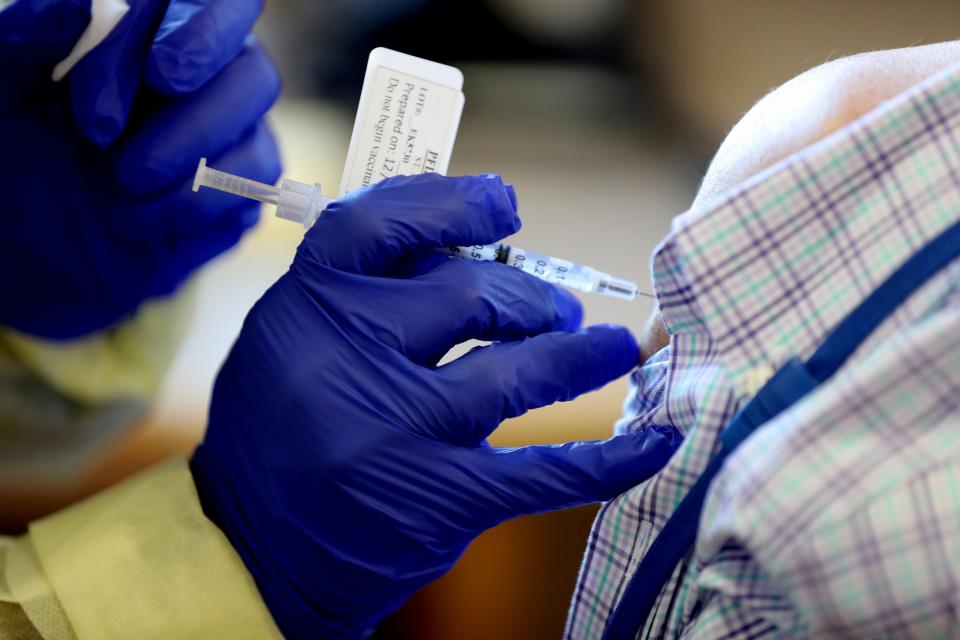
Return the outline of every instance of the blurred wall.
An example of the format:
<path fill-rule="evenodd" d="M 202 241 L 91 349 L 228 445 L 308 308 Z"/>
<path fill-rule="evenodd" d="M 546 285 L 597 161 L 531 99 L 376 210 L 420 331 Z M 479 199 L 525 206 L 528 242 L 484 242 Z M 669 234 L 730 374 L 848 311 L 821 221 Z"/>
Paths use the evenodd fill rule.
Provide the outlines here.
<path fill-rule="evenodd" d="M 801 2 L 759 0 L 672 0 L 668 2 L 644 1 L 634 3 L 631 56 L 635 64 L 655 73 L 657 91 L 672 112 L 676 123 L 690 135 L 701 138 L 701 147 L 709 154 L 721 140 L 724 134 L 755 101 L 780 84 L 811 67 L 833 59 L 865 51 L 912 46 L 960 38 L 960 3 L 955 0 L 808 0 Z"/>

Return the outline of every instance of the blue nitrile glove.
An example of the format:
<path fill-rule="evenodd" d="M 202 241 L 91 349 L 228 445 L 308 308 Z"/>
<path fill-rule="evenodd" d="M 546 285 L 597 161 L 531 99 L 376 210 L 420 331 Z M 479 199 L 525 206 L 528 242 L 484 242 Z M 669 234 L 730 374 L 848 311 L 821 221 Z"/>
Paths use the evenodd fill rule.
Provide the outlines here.
<path fill-rule="evenodd" d="M 192 470 L 206 512 L 224 531 L 247 565 L 280 629 L 290 638 L 360 638 L 419 588 L 448 571 L 476 535 L 508 518 L 610 498 L 652 475 L 667 461 L 679 439 L 671 430 L 650 430 L 605 441 L 511 448 L 489 447 L 484 440 L 504 419 L 595 389 L 630 370 L 638 361 L 638 347 L 626 329 L 605 324 L 577 331 L 582 314 L 578 301 L 568 293 L 505 265 L 434 258 L 438 247 L 492 243 L 520 228 L 512 188 L 495 176 L 449 178 L 430 174 L 388 179 L 331 204 L 306 235 L 289 270 L 253 308 L 215 383 L 206 438 L 193 455 Z M 439 368 L 435 363 L 451 346 L 472 338 L 496 341 Z"/>
<path fill-rule="evenodd" d="M 18 1 L 0 13 L 0 169 L 5 181 L 0 245 L 0 323 L 45 339 L 71 339 L 109 326 L 128 316 L 146 299 L 171 293 L 194 269 L 235 244 L 258 217 L 257 206 L 211 190 L 196 195 L 190 189 L 197 158 L 208 155 L 227 170 L 272 183 L 281 172 L 276 144 L 261 117 L 277 97 L 280 82 L 272 64 L 255 43 L 242 44 L 260 2 L 229 2 L 238 12 L 221 21 L 219 13 L 229 13 L 226 1 L 136 2 L 111 35 L 77 64 L 61 83 L 50 82 L 50 67 L 67 53 L 87 22 L 88 2 L 41 0 L 37 2 Z M 141 12 L 150 9 L 161 26 L 151 47 L 131 48 L 131 41 L 144 36 Z M 102 149 L 88 141 L 89 126 L 109 128 L 112 144 Z M 138 105 L 128 119 L 126 94 L 139 89 Z M 187 52 L 178 61 L 167 51 L 172 42 Z M 77 99 L 78 92 L 90 97 L 98 87 L 100 98 L 89 103 Z M 119 64 L 136 66 L 136 72 L 115 73 Z M 163 94 L 141 83 L 144 74 Z M 90 109 L 77 111 L 77 104 L 96 104 Z M 115 126 L 125 127 L 118 138 Z"/>
<path fill-rule="evenodd" d="M 125 128 L 133 103 L 145 80 L 150 89 L 169 95 L 192 93 L 208 81 L 238 55 L 262 7 L 262 0 L 128 0 L 130 9 L 104 41 L 82 59 L 70 73 L 70 92 L 73 113 L 79 128 L 88 139 L 102 147 L 114 142 Z M 253 93 L 264 89 L 251 83 L 246 99 L 256 101 Z"/>

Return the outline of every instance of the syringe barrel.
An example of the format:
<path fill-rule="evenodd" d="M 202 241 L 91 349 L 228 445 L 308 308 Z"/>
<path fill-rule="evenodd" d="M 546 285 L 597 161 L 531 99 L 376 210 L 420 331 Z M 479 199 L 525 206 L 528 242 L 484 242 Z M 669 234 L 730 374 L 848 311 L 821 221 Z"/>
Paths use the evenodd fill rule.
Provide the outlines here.
<path fill-rule="evenodd" d="M 584 292 L 589 292 L 631 300 L 637 295 L 637 286 L 629 281 L 613 277 L 609 274 L 595 270 L 591 267 L 566 260 L 533 252 L 517 247 L 504 244 L 494 244 L 450 248 L 450 253 L 455 257 L 476 261 L 497 261 L 519 269 L 542 280 Z"/>

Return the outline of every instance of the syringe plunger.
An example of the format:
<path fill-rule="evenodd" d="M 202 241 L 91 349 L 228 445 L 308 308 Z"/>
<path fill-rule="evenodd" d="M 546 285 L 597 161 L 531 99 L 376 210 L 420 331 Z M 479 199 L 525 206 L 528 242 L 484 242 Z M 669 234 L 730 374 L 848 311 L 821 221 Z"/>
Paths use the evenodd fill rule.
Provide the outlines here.
<path fill-rule="evenodd" d="M 202 186 L 237 195 L 269 204 L 278 205 L 280 197 L 280 189 L 272 185 L 259 182 L 214 169 L 206 165 L 206 158 L 201 158 L 195 175 L 192 191 L 196 192 Z"/>

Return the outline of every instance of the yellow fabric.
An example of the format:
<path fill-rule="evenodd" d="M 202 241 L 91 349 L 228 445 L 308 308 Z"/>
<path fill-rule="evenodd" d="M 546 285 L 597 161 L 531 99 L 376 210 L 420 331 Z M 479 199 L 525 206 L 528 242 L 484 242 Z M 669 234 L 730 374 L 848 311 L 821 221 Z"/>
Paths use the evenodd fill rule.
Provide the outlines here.
<path fill-rule="evenodd" d="M 93 404 L 124 398 L 150 399 L 155 394 L 186 329 L 193 312 L 195 287 L 190 280 L 176 296 L 156 300 L 143 304 L 134 316 L 117 326 L 89 336 L 65 342 L 47 341 L 23 334 L 8 328 L 0 328 L 0 337 L 19 361 L 27 365 L 56 390 L 76 400 Z"/>
<path fill-rule="evenodd" d="M 40 637 L 61 640 L 76 640 L 76 636 L 64 612 L 43 573 L 29 538 L 25 536 L 11 541 L 7 548 L 6 561 L 4 565 L 6 582 L 11 596 L 10 600 L 19 605 L 23 613 Z"/>
<path fill-rule="evenodd" d="M 281 637 L 240 558 L 217 527 L 203 515 L 186 460 L 180 456 L 66 510 L 32 523 L 26 537 L 1 542 L 4 581 L 0 581 L 0 602 L 18 603 L 44 640 L 132 638 L 220 638 L 245 639 Z M 12 637 L 13 624 L 23 624 L 0 606 L 0 638 Z"/>
<path fill-rule="evenodd" d="M 0 537 L 0 638 L 15 638 L 19 640 L 43 640 L 41 636 L 34 625 L 26 614 L 23 606 L 14 596 L 8 586 L 4 569 L 7 564 L 7 550 L 16 543 L 14 538 Z"/>

